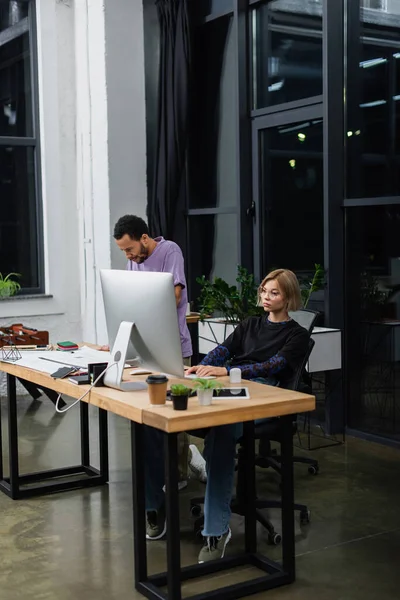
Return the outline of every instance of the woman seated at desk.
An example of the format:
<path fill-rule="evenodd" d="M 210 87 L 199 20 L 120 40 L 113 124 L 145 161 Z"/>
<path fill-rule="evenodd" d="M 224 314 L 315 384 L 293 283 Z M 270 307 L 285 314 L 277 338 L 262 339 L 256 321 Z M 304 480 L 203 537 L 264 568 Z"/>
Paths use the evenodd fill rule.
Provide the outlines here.
<path fill-rule="evenodd" d="M 259 288 L 259 298 L 266 314 L 259 317 L 249 317 L 239 324 L 231 335 L 204 358 L 199 365 L 191 367 L 187 372 L 202 376 L 226 376 L 233 367 L 241 369 L 242 378 L 284 387 L 288 384 L 307 351 L 310 334 L 290 317 L 288 312 L 298 310 L 302 304 L 298 280 L 294 273 L 285 269 L 278 269 L 271 272 L 262 282 Z M 197 559 L 200 563 L 224 557 L 226 545 L 231 538 L 230 521 L 231 511 L 230 507 L 233 486 L 236 444 L 243 431 L 242 423 L 210 428 L 205 438 L 204 453 L 208 473 L 204 509 L 204 528 L 202 533 L 206 541 Z M 145 430 L 147 538 L 155 540 L 165 536 L 166 526 L 163 488 L 164 479 L 162 432 L 146 426 Z"/>

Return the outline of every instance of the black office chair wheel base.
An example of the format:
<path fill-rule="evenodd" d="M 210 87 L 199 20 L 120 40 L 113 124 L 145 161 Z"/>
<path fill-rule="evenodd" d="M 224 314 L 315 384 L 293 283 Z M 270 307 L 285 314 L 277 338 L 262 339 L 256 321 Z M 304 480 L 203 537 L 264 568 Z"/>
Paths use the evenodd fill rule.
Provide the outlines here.
<path fill-rule="evenodd" d="M 198 517 L 194 523 L 194 527 L 193 528 L 196 539 L 200 540 L 204 540 L 203 539 L 202 531 L 204 527 L 204 515 Z"/>
<path fill-rule="evenodd" d="M 192 516 L 196 518 L 196 517 L 200 517 L 202 510 L 200 505 L 192 505 L 190 511 Z"/>
<path fill-rule="evenodd" d="M 309 474 L 313 475 L 317 475 L 319 472 L 319 466 L 317 465 L 313 465 L 308 468 L 308 470 Z"/>
<path fill-rule="evenodd" d="M 311 514 L 310 510 L 300 511 L 300 524 L 302 525 L 310 524 Z"/>
<path fill-rule="evenodd" d="M 269 533 L 268 536 L 268 544 L 277 546 L 281 544 L 282 540 L 282 536 L 278 533 Z"/>

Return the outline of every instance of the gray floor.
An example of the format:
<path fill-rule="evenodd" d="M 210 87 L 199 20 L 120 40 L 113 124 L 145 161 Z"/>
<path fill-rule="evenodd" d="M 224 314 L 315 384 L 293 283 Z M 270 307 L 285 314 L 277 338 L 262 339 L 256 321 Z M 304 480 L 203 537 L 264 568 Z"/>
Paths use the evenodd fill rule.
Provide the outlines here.
<path fill-rule="evenodd" d="M 118 418 L 110 418 L 110 484 L 103 488 L 66 493 L 24 501 L 13 501 L 0 494 L 0 599 L 5 600 L 95 600 L 138 599 L 142 597 L 133 588 L 133 567 L 129 432 L 128 422 Z M 296 499 L 308 504 L 312 514 L 312 523 L 306 527 L 296 526 L 297 580 L 294 585 L 251 597 L 287 600 L 308 600 L 310 595 L 327 600 L 391 600 L 400 597 L 400 455 L 398 451 L 350 438 L 346 445 L 312 452 L 320 460 L 321 470 L 317 477 L 310 476 L 304 466 L 296 466 Z M 19 402 L 20 420 L 20 460 L 22 472 L 45 469 L 79 462 L 79 433 L 77 408 L 62 416 L 54 413 L 53 405 L 48 400 L 32 402 L 23 399 Z M 187 489 L 181 493 L 182 537 L 182 564 L 194 564 L 200 547 L 192 533 L 193 524 L 187 509 L 190 496 L 204 489 L 202 484 L 191 480 Z M 253 575 L 249 568 L 184 586 L 185 596 L 242 580 Z M 148 543 L 149 565 L 153 573 L 165 568 L 165 544 L 161 542 Z M 277 479 L 273 473 L 260 470 L 257 475 L 259 492 L 271 495 L 277 494 Z M 229 548 L 232 553 L 243 541 L 243 525 L 240 518 L 234 518 L 232 523 L 234 536 Z M 267 546 L 265 532 L 259 531 L 260 550 L 271 557 L 279 558 L 279 549 Z M 6 447 L 6 431 L 3 419 L 3 443 Z M 279 528 L 279 513 L 271 515 Z"/>

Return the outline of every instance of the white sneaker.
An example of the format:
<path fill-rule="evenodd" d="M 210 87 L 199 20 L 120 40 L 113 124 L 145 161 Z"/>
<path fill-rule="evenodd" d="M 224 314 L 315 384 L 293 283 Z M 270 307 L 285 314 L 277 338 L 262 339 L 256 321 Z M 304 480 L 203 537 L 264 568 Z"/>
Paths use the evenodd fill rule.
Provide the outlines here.
<path fill-rule="evenodd" d="M 178 490 L 180 491 L 186 488 L 188 484 L 187 480 L 180 480 L 178 483 Z M 166 490 L 166 486 L 164 484 L 163 489 L 164 494 Z"/>
<path fill-rule="evenodd" d="M 198 449 L 196 445 L 192 444 L 189 447 L 191 453 L 191 457 L 189 463 L 189 467 L 191 471 L 195 478 L 204 483 L 208 482 L 207 481 L 206 464 L 205 460 Z"/>

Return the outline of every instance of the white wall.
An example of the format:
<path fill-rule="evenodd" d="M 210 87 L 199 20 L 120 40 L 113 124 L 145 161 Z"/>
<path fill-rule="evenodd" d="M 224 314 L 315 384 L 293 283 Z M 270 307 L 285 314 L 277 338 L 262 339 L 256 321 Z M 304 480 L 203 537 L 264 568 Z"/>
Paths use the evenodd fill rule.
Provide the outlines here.
<path fill-rule="evenodd" d="M 38 56 L 42 184 L 44 227 L 46 297 L 1 301 L 0 325 L 17 322 L 50 332 L 50 341 L 67 339 L 106 343 L 107 339 L 98 272 L 100 268 L 124 268 L 125 261 L 116 250 L 112 232 L 115 221 L 128 212 L 144 217 L 147 203 L 143 23 L 142 1 L 120 0 L 37 0 Z"/>
<path fill-rule="evenodd" d="M 109 181 L 111 232 L 116 221 L 125 214 L 135 214 L 146 219 L 147 190 L 146 173 L 146 132 L 143 20 L 143 8 L 142 1 L 122 0 L 105 0 L 106 65 L 108 114 L 108 123 Z M 112 239 L 111 250 L 111 264 L 113 268 L 125 268 L 126 260 L 123 254 Z"/>
<path fill-rule="evenodd" d="M 84 268 L 81 272 L 81 290 L 83 335 L 85 340 L 100 343 L 107 343 L 107 338 L 98 271 L 102 268 L 124 268 L 126 263 L 112 237 L 113 226 L 118 218 L 128 212 L 144 216 L 147 202 L 144 70 L 143 26 L 142 3 L 128 0 L 82 0 L 75 3 L 76 35 L 77 111 L 77 126 L 78 202 L 81 215 L 81 258 Z"/>

